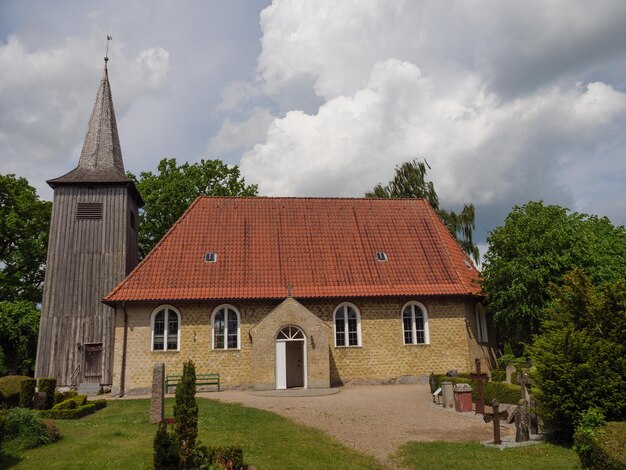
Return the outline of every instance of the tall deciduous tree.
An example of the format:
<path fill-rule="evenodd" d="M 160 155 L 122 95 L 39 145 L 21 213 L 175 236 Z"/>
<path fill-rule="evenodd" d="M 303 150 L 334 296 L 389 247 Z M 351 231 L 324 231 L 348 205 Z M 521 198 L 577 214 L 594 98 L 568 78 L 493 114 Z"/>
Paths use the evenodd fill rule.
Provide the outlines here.
<path fill-rule="evenodd" d="M 35 304 L 30 301 L 19 301 L 0 301 L 0 375 L 28 374 L 33 370 L 35 363 L 40 314 Z"/>
<path fill-rule="evenodd" d="M 473 231 L 475 227 L 475 212 L 473 204 L 466 204 L 460 213 L 440 208 L 438 196 L 432 182 L 426 180 L 427 162 L 415 159 L 396 166 L 394 178 L 386 185 L 377 184 L 371 192 L 366 193 L 366 197 L 375 198 L 423 198 L 427 200 L 448 228 L 451 233 L 457 240 L 464 251 L 478 263 L 479 257 L 479 250 L 473 241 Z"/>
<path fill-rule="evenodd" d="M 547 308 L 542 330 L 531 349 L 531 353 L 536 369 L 535 379 L 539 392 L 539 401 L 544 409 L 545 417 L 550 419 L 564 437 L 570 438 L 585 411 L 592 407 L 601 410 L 608 420 L 622 421 L 626 419 L 626 312 L 626 282 L 620 280 L 594 285 L 581 269 L 577 268 L 564 277 L 562 286 L 552 285 L 552 301 Z"/>
<path fill-rule="evenodd" d="M 570 212 L 565 208 L 540 202 L 530 202 L 523 206 L 516 206 L 507 217 L 504 224 L 491 232 L 488 238 L 489 248 L 483 263 L 483 290 L 488 296 L 488 311 L 492 314 L 501 334 L 501 339 L 511 342 L 519 353 L 523 344 L 530 344 L 533 335 L 541 332 L 541 321 L 545 316 L 545 309 L 550 299 L 549 284 L 562 285 L 563 276 L 576 267 L 580 268 L 596 283 L 626 278 L 626 229 L 612 225 L 610 219 Z"/>
<path fill-rule="evenodd" d="M 141 173 L 137 179 L 131 172 L 127 175 L 134 180 L 139 191 L 145 201 L 145 205 L 140 215 L 139 245 L 141 253 L 145 256 L 178 219 L 192 202 L 200 195 L 215 196 L 257 196 L 257 185 L 246 185 L 237 166 L 229 166 L 219 160 L 202 160 L 198 163 L 177 165 L 176 159 L 162 159 L 158 165 L 156 174 L 149 171 Z"/>
<path fill-rule="evenodd" d="M 51 213 L 51 203 L 40 200 L 35 190 L 26 179 L 10 174 L 0 176 L 0 301 L 25 300 L 37 303 L 41 302 L 42 288 L 44 278 L 48 236 Z"/>

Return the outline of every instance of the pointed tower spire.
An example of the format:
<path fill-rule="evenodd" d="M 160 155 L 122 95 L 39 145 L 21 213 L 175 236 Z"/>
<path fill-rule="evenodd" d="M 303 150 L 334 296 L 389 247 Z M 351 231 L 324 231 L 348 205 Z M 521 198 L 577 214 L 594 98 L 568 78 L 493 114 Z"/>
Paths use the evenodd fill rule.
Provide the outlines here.
<path fill-rule="evenodd" d="M 92 183 L 104 183 L 129 182 L 130 180 L 125 176 L 125 172 L 108 76 L 108 52 L 104 66 L 103 74 L 96 97 L 84 142 L 78 166 L 66 175 L 47 181 L 53 187 L 59 184 Z"/>

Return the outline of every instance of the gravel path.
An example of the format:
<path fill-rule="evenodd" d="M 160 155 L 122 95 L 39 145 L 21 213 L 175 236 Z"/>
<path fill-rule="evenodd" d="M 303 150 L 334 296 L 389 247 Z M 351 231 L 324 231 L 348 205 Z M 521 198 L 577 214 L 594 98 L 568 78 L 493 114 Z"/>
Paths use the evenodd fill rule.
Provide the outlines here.
<path fill-rule="evenodd" d="M 245 391 L 225 391 L 217 393 L 198 393 L 202 397 L 241 404 L 273 412 L 290 418 L 297 422 L 318 428 L 335 437 L 347 445 L 375 457 L 384 464 L 390 464 L 389 457 L 401 445 L 409 441 L 487 441 L 493 438 L 492 425 L 483 422 L 482 417 L 469 413 L 462 414 L 449 411 L 433 404 L 428 385 L 363 385 L 342 387 L 340 393 L 324 396 L 302 397 L 279 397 L 254 395 Z M 502 428 L 502 437 L 509 435 L 510 429 Z"/>

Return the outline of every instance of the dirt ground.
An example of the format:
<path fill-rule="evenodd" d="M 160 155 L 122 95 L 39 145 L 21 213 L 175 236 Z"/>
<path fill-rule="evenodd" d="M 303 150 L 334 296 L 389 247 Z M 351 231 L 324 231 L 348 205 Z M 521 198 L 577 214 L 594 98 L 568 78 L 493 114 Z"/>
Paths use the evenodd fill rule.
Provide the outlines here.
<path fill-rule="evenodd" d="M 323 396 L 295 397 L 260 396 L 244 391 L 225 391 L 217 393 L 199 393 L 198 396 L 232 402 L 273 412 L 290 418 L 297 422 L 320 429 L 359 451 L 372 455 L 383 463 L 389 464 L 389 455 L 394 453 L 399 446 L 410 441 L 487 441 L 493 438 L 493 425 L 484 423 L 482 416 L 466 413 L 461 414 L 446 410 L 432 403 L 429 385 L 363 385 L 342 387 L 340 393 Z M 507 436 L 512 430 L 502 427 L 502 437 Z"/>

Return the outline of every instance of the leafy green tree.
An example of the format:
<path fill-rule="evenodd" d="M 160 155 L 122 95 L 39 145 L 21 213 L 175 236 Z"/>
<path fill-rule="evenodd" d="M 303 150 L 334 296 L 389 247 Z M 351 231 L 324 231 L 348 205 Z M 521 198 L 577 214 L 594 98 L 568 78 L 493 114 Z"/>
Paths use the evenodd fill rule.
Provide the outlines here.
<path fill-rule="evenodd" d="M 198 431 L 198 408 L 195 397 L 196 389 L 196 379 L 195 366 L 193 361 L 189 360 L 183 364 L 183 373 L 181 379 L 176 388 L 174 409 L 173 407 L 175 422 L 174 427 L 174 431 L 177 441 L 177 445 L 180 451 L 181 468 L 185 469 L 194 468 L 194 458 L 196 450 L 196 442 Z"/>
<path fill-rule="evenodd" d="M 503 225 L 493 230 L 488 237 L 489 249 L 484 258 L 482 274 L 483 280 L 482 287 L 488 298 L 487 308 L 499 329 L 501 339 L 512 344 L 517 353 L 522 353 L 523 345 L 531 343 L 532 335 L 541 332 L 541 321 L 545 316 L 545 309 L 550 299 L 549 284 L 562 284 L 564 275 L 576 267 L 581 268 L 595 283 L 626 278 L 626 229 L 612 225 L 609 219 L 569 212 L 566 208 L 554 205 L 545 205 L 541 202 L 530 202 L 523 206 L 515 206 Z"/>
<path fill-rule="evenodd" d="M 215 196 L 257 196 L 257 185 L 246 185 L 237 166 L 230 166 L 219 160 L 202 160 L 198 163 L 177 165 L 176 159 L 162 159 L 158 165 L 156 174 L 149 171 L 141 173 L 137 179 L 131 172 L 127 175 L 135 181 L 137 188 L 145 201 L 145 205 L 140 215 L 139 243 L 141 253 L 145 256 L 179 218 L 191 203 L 200 195 Z"/>
<path fill-rule="evenodd" d="M 460 213 L 440 208 L 438 196 L 432 182 L 426 180 L 427 162 L 415 159 L 396 166 L 394 177 L 387 185 L 377 184 L 371 192 L 366 193 L 366 197 L 373 198 L 421 198 L 426 199 L 445 224 L 451 233 L 457 240 L 464 251 L 477 262 L 479 261 L 479 250 L 473 241 L 473 231 L 475 227 L 475 212 L 473 204 L 466 204 Z"/>
<path fill-rule="evenodd" d="M 34 303 L 27 301 L 0 301 L 0 375 L 29 373 L 33 369 L 36 355 L 37 339 L 40 314 Z"/>
<path fill-rule="evenodd" d="M 626 420 L 626 321 L 626 283 L 623 279 L 595 285 L 581 269 L 577 268 L 564 277 L 562 287 L 552 284 L 552 301 L 546 309 L 546 317 L 542 324 L 543 330 L 531 348 L 531 356 L 536 367 L 535 382 L 538 389 L 538 399 L 544 409 L 544 415 L 568 441 L 588 409 L 594 408 L 603 413 L 608 420 L 619 421 Z"/>
<path fill-rule="evenodd" d="M 0 301 L 15 300 L 27 300 L 37 303 L 41 302 L 42 288 L 44 278 L 48 236 L 51 213 L 51 203 L 39 199 L 34 188 L 24 178 L 9 174 L 0 176 Z"/>

